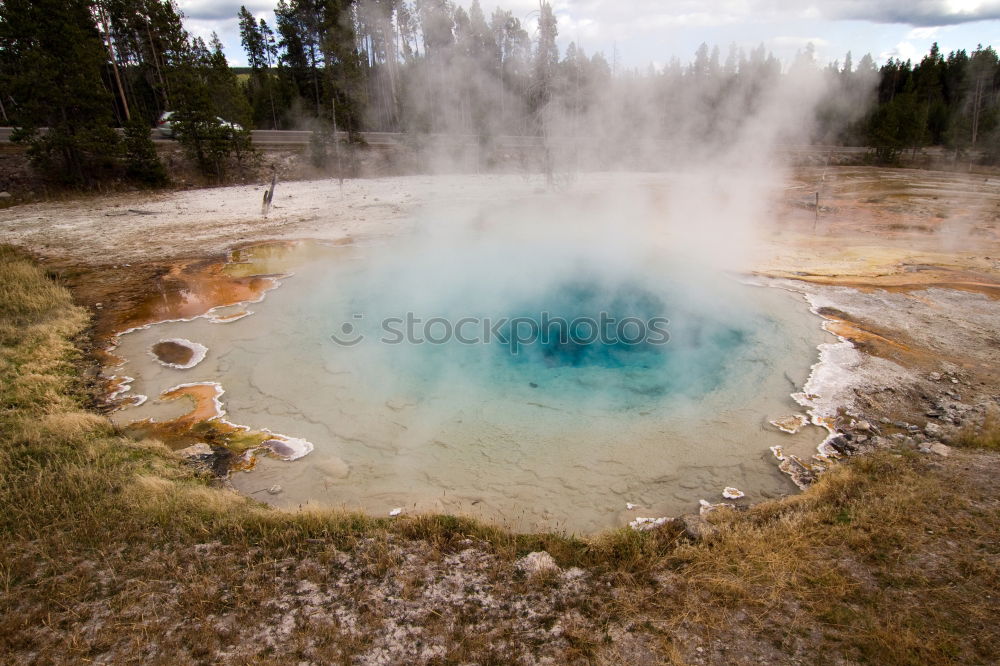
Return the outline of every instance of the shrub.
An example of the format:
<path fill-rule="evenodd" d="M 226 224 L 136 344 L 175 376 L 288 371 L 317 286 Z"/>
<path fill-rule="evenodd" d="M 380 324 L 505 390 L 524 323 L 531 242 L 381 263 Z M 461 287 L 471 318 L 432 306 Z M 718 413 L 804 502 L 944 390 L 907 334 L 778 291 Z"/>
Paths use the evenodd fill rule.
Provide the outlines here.
<path fill-rule="evenodd" d="M 157 154 L 155 146 L 150 136 L 150 128 L 140 116 L 135 116 L 126 124 L 124 133 L 125 155 L 125 166 L 127 176 L 136 182 L 152 186 L 162 186 L 168 181 L 165 169 Z"/>

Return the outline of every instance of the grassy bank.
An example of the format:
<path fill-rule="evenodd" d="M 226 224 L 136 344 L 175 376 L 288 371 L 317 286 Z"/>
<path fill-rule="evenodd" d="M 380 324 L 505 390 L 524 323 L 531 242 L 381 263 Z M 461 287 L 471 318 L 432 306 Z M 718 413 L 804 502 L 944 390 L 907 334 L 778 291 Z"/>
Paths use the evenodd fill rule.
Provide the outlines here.
<path fill-rule="evenodd" d="M 0 248 L 0 656 L 6 662 L 106 661 L 187 662 L 527 663 L 546 656 L 560 663 L 806 662 L 987 663 L 1000 659 L 995 619 L 1000 608 L 1000 496 L 992 481 L 998 456 L 978 450 L 957 451 L 946 459 L 892 451 L 841 465 L 806 493 L 741 512 L 715 512 L 710 536 L 698 543 L 685 541 L 676 527 L 642 535 L 624 529 L 589 541 L 550 535 L 512 535 L 486 525 L 447 516 L 380 519 L 329 511 L 280 512 L 211 485 L 173 457 L 161 443 L 124 438 L 102 417 L 86 410 L 76 340 L 88 328 L 88 316 L 37 265 L 10 249 Z M 528 576 L 514 562 L 536 549 L 551 552 L 563 571 Z"/>

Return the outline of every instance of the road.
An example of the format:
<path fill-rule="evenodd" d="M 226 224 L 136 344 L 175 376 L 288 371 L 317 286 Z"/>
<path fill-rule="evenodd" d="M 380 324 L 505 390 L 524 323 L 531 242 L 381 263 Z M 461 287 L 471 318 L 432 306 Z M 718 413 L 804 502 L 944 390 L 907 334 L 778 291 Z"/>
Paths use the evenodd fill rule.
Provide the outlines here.
<path fill-rule="evenodd" d="M 362 132 L 361 136 L 367 144 L 374 146 L 387 146 L 434 143 L 438 145 L 456 144 L 474 145 L 480 142 L 480 136 L 470 134 L 442 134 L 420 135 L 401 133 L 379 132 Z M 253 130 L 252 135 L 253 144 L 264 147 L 307 145 L 312 135 L 311 131 L 280 130 Z M 814 145 L 791 145 L 780 148 L 782 152 L 797 153 L 809 152 L 827 154 L 864 154 L 869 150 L 865 147 L 823 146 Z M 494 146 L 506 148 L 527 148 L 539 146 L 539 138 L 531 136 L 508 136 L 494 137 Z M 13 128 L 0 126 L 0 143 L 9 141 Z M 154 131 L 154 141 L 168 143 L 171 139 L 158 137 Z M 347 140 L 347 133 L 338 131 L 338 137 Z M 570 141 L 572 139 L 554 139 L 553 142 Z"/>
<path fill-rule="evenodd" d="M 477 142 L 479 137 L 475 135 L 416 135 L 401 133 L 377 132 L 362 132 L 361 136 L 367 144 L 375 146 L 391 146 L 404 144 L 416 141 L 421 142 L 432 140 L 439 143 L 458 143 L 473 144 Z M 251 135 L 254 144 L 262 146 L 305 145 L 309 143 L 312 131 L 278 130 L 252 130 Z M 501 145 L 510 147 L 535 145 L 538 140 L 534 137 L 512 137 L 498 137 L 498 141 Z M 9 141 L 14 128 L 8 127 L 0 127 L 0 143 Z M 161 137 L 154 130 L 153 139 L 157 142 L 169 142 L 173 139 Z M 346 140 L 349 135 L 345 132 L 338 132 L 338 138 Z"/>

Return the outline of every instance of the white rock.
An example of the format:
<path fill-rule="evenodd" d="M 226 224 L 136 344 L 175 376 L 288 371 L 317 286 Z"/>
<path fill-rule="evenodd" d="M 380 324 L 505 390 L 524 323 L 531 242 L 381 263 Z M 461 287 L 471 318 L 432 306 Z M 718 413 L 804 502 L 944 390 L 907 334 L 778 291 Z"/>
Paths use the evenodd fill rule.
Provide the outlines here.
<path fill-rule="evenodd" d="M 703 516 L 717 509 L 725 507 L 733 508 L 734 505 L 727 502 L 713 504 L 703 499 L 699 500 L 700 507 L 699 514 Z"/>
<path fill-rule="evenodd" d="M 268 488 L 267 491 L 269 494 L 274 495 L 280 494 L 283 490 L 282 486 L 275 484 Z"/>
<path fill-rule="evenodd" d="M 629 523 L 629 526 L 636 531 L 648 531 L 654 529 L 663 525 L 669 521 L 670 517 L 660 517 L 656 518 L 648 517 L 638 517 Z"/>
<path fill-rule="evenodd" d="M 400 507 L 396 507 L 389 511 L 388 515 L 391 517 L 395 517 L 401 514 L 402 512 L 402 508 Z"/>
<path fill-rule="evenodd" d="M 722 496 L 727 499 L 738 499 L 744 497 L 745 493 L 734 487 L 726 487 L 722 492 Z"/>
<path fill-rule="evenodd" d="M 626 509 L 629 510 L 633 510 L 639 507 L 637 506 L 639 505 L 630 502 L 626 502 Z"/>
<path fill-rule="evenodd" d="M 545 551 L 535 551 L 523 557 L 515 562 L 515 567 L 530 577 L 551 571 L 560 572 L 560 569 L 550 554 Z"/>

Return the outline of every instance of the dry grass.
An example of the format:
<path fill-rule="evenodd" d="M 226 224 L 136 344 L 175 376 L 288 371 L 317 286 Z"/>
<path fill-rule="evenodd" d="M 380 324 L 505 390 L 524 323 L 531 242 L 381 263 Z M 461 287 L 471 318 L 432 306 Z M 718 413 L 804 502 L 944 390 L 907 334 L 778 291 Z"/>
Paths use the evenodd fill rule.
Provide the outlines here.
<path fill-rule="evenodd" d="M 135 441 L 116 433 L 106 420 L 85 410 L 73 338 L 88 324 L 86 315 L 30 261 L 0 246 L 0 618 L 0 661 L 280 662 L 387 663 L 528 663 L 547 657 L 558 663 L 750 663 L 755 662 L 994 663 L 1000 658 L 998 629 L 1000 503 L 992 480 L 997 458 L 993 453 L 959 452 L 946 460 L 888 452 L 841 465 L 804 494 L 737 512 L 713 513 L 714 535 L 699 544 L 684 542 L 674 527 L 645 534 L 622 529 L 586 541 L 551 534 L 517 535 L 454 516 L 409 516 L 395 521 L 330 511 L 284 513 L 210 486 L 154 441 Z M 548 550 L 565 571 L 526 580 L 511 563 L 533 550 Z"/>
<path fill-rule="evenodd" d="M 993 408 L 986 413 L 984 420 L 981 424 L 965 426 L 953 439 L 953 444 L 961 447 L 985 449 L 995 451 L 1000 451 L 1000 409 Z"/>

